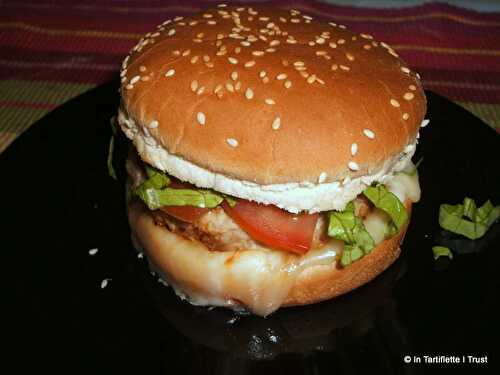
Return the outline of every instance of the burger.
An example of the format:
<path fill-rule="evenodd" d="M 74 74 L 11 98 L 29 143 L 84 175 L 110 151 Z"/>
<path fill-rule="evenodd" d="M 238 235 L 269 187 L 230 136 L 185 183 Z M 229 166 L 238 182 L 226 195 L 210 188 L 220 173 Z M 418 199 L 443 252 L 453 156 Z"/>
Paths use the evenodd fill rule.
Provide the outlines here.
<path fill-rule="evenodd" d="M 221 306 L 265 316 L 281 307 L 310 304 L 342 295 L 374 279 L 397 259 L 409 220 L 412 204 L 420 198 L 417 172 L 412 160 L 427 104 L 418 74 L 412 72 L 391 47 L 367 34 L 350 32 L 341 24 L 318 20 L 299 11 L 264 7 L 231 7 L 223 4 L 187 18 L 179 17 L 167 20 L 142 38 L 123 62 L 121 73 L 121 102 L 117 118 L 121 129 L 133 144 L 126 164 L 128 175 L 128 216 L 134 245 L 147 256 L 149 267 L 182 298 L 196 305 Z"/>

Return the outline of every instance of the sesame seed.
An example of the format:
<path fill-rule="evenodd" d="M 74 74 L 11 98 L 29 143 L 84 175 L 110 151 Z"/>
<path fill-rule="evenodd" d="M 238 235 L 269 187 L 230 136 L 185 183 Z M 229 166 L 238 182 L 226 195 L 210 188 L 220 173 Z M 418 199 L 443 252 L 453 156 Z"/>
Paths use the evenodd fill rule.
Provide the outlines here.
<path fill-rule="evenodd" d="M 166 72 L 165 76 L 168 77 L 170 77 L 174 75 L 175 73 L 175 69 L 170 69 Z"/>
<path fill-rule="evenodd" d="M 257 63 L 253 60 L 249 60 L 251 61 L 247 61 L 244 65 L 244 67 L 247 67 L 248 68 L 253 66 Z"/>
<path fill-rule="evenodd" d="M 234 86 L 235 90 L 239 90 L 240 89 L 242 84 L 241 85 L 241 81 L 238 81 Z"/>
<path fill-rule="evenodd" d="M 322 37 L 320 37 L 316 39 L 316 43 L 320 44 L 324 44 L 325 43 L 325 39 Z"/>
<path fill-rule="evenodd" d="M 300 75 L 304 78 L 305 78 L 309 77 L 309 73 L 308 73 L 305 71 L 300 71 Z"/>
<path fill-rule="evenodd" d="M 188 56 L 189 55 L 191 51 L 188 49 L 189 50 L 185 50 L 182 54 L 182 56 Z"/>
<path fill-rule="evenodd" d="M 352 143 L 350 151 L 351 151 L 351 155 L 354 156 L 356 155 L 358 150 L 358 146 L 357 143 Z"/>
<path fill-rule="evenodd" d="M 231 74 L 231 79 L 235 81 L 238 79 L 238 73 L 235 71 L 234 70 Z"/>
<path fill-rule="evenodd" d="M 400 103 L 396 100 L 395 99 L 391 99 L 390 102 L 392 106 L 396 107 L 400 107 Z"/>
<path fill-rule="evenodd" d="M 332 64 L 331 69 L 331 70 L 335 70 L 334 71 L 338 69 L 338 65 L 336 64 Z"/>
<path fill-rule="evenodd" d="M 107 287 L 109 281 L 113 280 L 109 278 L 107 278 L 103 280 L 102 281 L 100 286 L 102 290 L 103 289 Z"/>
<path fill-rule="evenodd" d="M 268 44 L 271 46 L 276 46 L 280 44 L 280 41 L 278 40 L 273 40 Z"/>
<path fill-rule="evenodd" d="M 289 89 L 292 85 L 292 82 L 290 80 L 286 80 L 284 84 L 285 88 Z"/>
<path fill-rule="evenodd" d="M 300 19 L 296 18 L 292 18 L 290 21 L 290 22 L 295 23 L 300 23 Z"/>
<path fill-rule="evenodd" d="M 414 94 L 410 92 L 406 92 L 408 93 L 405 93 L 403 97 L 404 99 L 410 101 L 408 100 L 412 100 L 414 98 Z"/>
<path fill-rule="evenodd" d="M 308 44 L 310 46 L 314 46 L 316 43 L 313 41 L 309 41 Z"/>
<path fill-rule="evenodd" d="M 266 104 L 273 105 L 275 104 L 275 101 L 274 100 L 270 98 L 266 98 L 265 101 Z"/>
<path fill-rule="evenodd" d="M 259 76 L 261 78 L 265 77 L 267 73 L 264 71 L 260 71 Z"/>
<path fill-rule="evenodd" d="M 238 60 L 236 58 L 232 57 L 228 57 L 228 61 L 232 64 L 237 64 L 238 62 Z"/>
<path fill-rule="evenodd" d="M 404 113 L 402 117 L 404 121 L 405 120 L 408 120 L 410 116 L 409 115 L 408 113 Z"/>
<path fill-rule="evenodd" d="M 142 73 L 143 72 L 147 70 L 145 66 L 140 66 L 139 69 Z"/>
<path fill-rule="evenodd" d="M 133 89 L 134 86 L 131 84 L 127 84 L 125 88 L 128 90 Z"/>
<path fill-rule="evenodd" d="M 287 78 L 287 75 L 284 73 L 282 73 L 276 76 L 277 81 L 278 80 L 283 80 Z"/>
<path fill-rule="evenodd" d="M 238 145 L 238 141 L 236 139 L 232 138 L 229 138 L 225 141 L 232 147 L 237 147 Z"/>
<path fill-rule="evenodd" d="M 322 172 L 319 176 L 318 179 L 318 183 L 324 183 L 327 177 L 327 173 L 326 172 Z"/>
<path fill-rule="evenodd" d="M 149 128 L 152 129 L 154 129 L 158 127 L 159 124 L 158 121 L 154 120 L 149 124 Z"/>
<path fill-rule="evenodd" d="M 321 50 L 317 51 L 316 50 L 316 55 L 319 56 L 327 55 L 327 51 Z"/>
<path fill-rule="evenodd" d="M 121 83 L 125 83 L 127 79 L 128 78 L 124 76 L 124 77 L 121 78 Z"/>
<path fill-rule="evenodd" d="M 274 48 L 267 48 L 265 51 L 269 53 L 272 53 L 276 51 L 276 49 Z"/>
<path fill-rule="evenodd" d="M 267 77 L 267 76 L 263 78 L 262 81 L 263 83 L 267 84 L 269 81 L 270 80 L 269 77 Z"/>
<path fill-rule="evenodd" d="M 231 92 L 234 92 L 234 86 L 230 83 L 226 83 L 226 89 Z"/>
<path fill-rule="evenodd" d="M 407 74 L 411 73 L 410 72 L 410 70 L 406 67 L 402 66 L 404 67 L 401 67 L 401 71 Z"/>
<path fill-rule="evenodd" d="M 273 121 L 272 125 L 272 129 L 276 130 L 280 128 L 281 124 L 281 122 L 280 117 L 276 117 Z"/>
<path fill-rule="evenodd" d="M 198 112 L 197 115 L 197 120 L 200 125 L 205 125 L 206 121 L 206 117 L 204 113 L 202 112 Z"/>
<path fill-rule="evenodd" d="M 191 82 L 190 87 L 193 92 L 197 92 L 196 91 L 198 88 L 198 82 L 195 80 Z"/>
<path fill-rule="evenodd" d="M 297 67 L 301 67 L 304 66 L 304 62 L 300 61 L 295 61 L 293 65 Z"/>
<path fill-rule="evenodd" d="M 424 119 L 421 124 L 421 126 L 422 128 L 427 126 L 429 124 L 430 120 L 428 119 Z"/>
<path fill-rule="evenodd" d="M 264 55 L 264 51 L 254 51 L 253 50 L 252 55 L 257 56 L 262 56 Z"/>
<path fill-rule="evenodd" d="M 201 86 L 201 88 L 200 86 L 196 92 L 197 95 L 201 95 L 205 90 L 205 86 Z"/>
<path fill-rule="evenodd" d="M 375 133 L 369 129 L 364 129 L 363 131 L 364 135 L 370 139 L 374 139 L 375 137 Z"/>
<path fill-rule="evenodd" d="M 416 89 L 416 86 L 414 85 L 409 85 L 409 89 L 413 91 L 417 90 Z"/>
<path fill-rule="evenodd" d="M 168 33 L 168 36 L 172 36 L 176 33 L 175 29 L 170 29 Z"/>
<path fill-rule="evenodd" d="M 349 161 L 348 165 L 349 169 L 351 169 L 353 171 L 357 171 L 359 170 L 359 166 L 356 162 L 352 161 Z"/>
<path fill-rule="evenodd" d="M 315 82 L 316 78 L 316 76 L 317 75 L 314 74 L 310 75 L 307 79 L 307 83 L 311 84 Z"/>
<path fill-rule="evenodd" d="M 130 84 L 132 84 L 132 85 L 139 81 L 140 80 L 140 76 L 135 76 L 130 80 Z"/>
<path fill-rule="evenodd" d="M 197 43 L 201 43 L 202 41 L 202 39 L 196 38 L 195 39 L 194 37 L 193 42 Z"/>
<path fill-rule="evenodd" d="M 242 44 L 240 45 L 247 47 L 251 45 L 251 43 L 247 41 L 243 41 L 239 43 Z"/>
<path fill-rule="evenodd" d="M 344 44 L 345 42 L 345 40 L 343 39 L 339 39 L 337 42 L 337 44 Z"/>
<path fill-rule="evenodd" d="M 341 69 L 345 71 L 349 71 L 351 69 L 347 66 L 343 65 L 339 65 Z"/>
<path fill-rule="evenodd" d="M 367 44 L 366 44 L 362 47 L 366 50 L 370 50 L 372 48 L 371 45 Z"/>
<path fill-rule="evenodd" d="M 251 88 L 247 88 L 247 90 L 245 92 L 245 97 L 250 100 L 251 99 L 253 98 L 254 94 L 252 89 Z"/>
<path fill-rule="evenodd" d="M 365 39 L 369 39 L 370 40 L 374 38 L 370 35 L 368 34 L 365 34 L 361 33 L 360 36 Z"/>
<path fill-rule="evenodd" d="M 339 24 L 338 27 L 342 29 L 346 29 L 346 26 L 342 24 Z"/>
<path fill-rule="evenodd" d="M 190 60 L 191 63 L 194 64 L 198 61 L 199 57 L 196 55 L 197 56 L 193 56 Z"/>
<path fill-rule="evenodd" d="M 96 254 L 98 252 L 98 248 L 92 248 L 94 249 L 90 249 L 88 252 L 88 254 L 92 256 Z"/>
<path fill-rule="evenodd" d="M 352 61 L 356 60 L 355 59 L 353 55 L 349 53 L 346 53 L 346 56 L 348 60 Z"/>
<path fill-rule="evenodd" d="M 334 42 L 330 42 L 329 45 L 331 48 L 337 48 L 337 44 Z"/>

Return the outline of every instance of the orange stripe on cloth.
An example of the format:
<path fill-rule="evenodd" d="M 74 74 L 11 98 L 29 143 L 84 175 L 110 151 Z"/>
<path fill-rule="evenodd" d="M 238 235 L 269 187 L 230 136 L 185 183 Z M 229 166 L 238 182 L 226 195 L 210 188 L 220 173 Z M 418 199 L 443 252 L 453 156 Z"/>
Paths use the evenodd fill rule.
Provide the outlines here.
<path fill-rule="evenodd" d="M 27 31 L 49 35 L 53 35 L 60 36 L 58 35 L 72 36 L 87 37 L 104 38 L 127 39 L 131 39 L 136 40 L 143 36 L 143 34 L 136 33 L 116 32 L 92 30 L 80 30 L 58 29 L 46 28 L 26 23 L 20 22 L 0 22 L 0 28 L 10 28 L 19 29 Z"/>

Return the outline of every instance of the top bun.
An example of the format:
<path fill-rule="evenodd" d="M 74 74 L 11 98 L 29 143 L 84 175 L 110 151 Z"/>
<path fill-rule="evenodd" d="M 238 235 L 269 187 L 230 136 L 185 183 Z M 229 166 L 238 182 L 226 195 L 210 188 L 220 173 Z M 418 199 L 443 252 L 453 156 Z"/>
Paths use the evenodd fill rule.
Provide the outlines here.
<path fill-rule="evenodd" d="M 414 141 L 426 110 L 426 101 L 420 80 L 387 44 L 375 41 L 370 35 L 353 33 L 332 22 L 325 22 L 296 11 L 259 7 L 227 7 L 223 5 L 188 18 L 179 17 L 166 21 L 140 41 L 123 63 L 122 76 L 122 111 L 128 120 L 137 125 L 135 131 L 150 139 L 156 147 L 206 170 L 235 179 L 266 185 L 296 182 L 330 182 L 376 173 L 388 159 L 395 159 Z M 153 155 L 140 152 L 146 149 L 138 147 L 141 158 L 155 165 Z M 137 137 L 127 133 L 138 145 Z"/>

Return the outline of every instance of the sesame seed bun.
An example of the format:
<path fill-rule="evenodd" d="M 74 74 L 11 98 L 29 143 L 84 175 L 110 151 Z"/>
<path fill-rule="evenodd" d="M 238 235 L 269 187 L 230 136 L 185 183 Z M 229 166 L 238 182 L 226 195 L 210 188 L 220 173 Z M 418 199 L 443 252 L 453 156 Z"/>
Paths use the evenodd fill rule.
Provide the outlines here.
<path fill-rule="evenodd" d="M 211 251 L 200 242 L 192 241 L 175 234 L 156 224 L 147 209 L 137 201 L 131 201 L 128 208 L 130 224 L 136 248 L 146 253 L 151 268 L 173 287 L 177 294 L 191 303 L 198 305 L 223 306 L 235 309 L 246 308 L 258 315 L 267 315 L 282 306 L 305 305 L 329 299 L 346 293 L 370 281 L 392 264 L 401 253 L 399 246 L 405 235 L 406 227 L 393 237 L 380 243 L 367 255 L 345 268 L 339 268 L 335 261 L 327 265 L 316 265 L 308 266 L 295 273 L 286 271 L 286 265 L 298 258 L 290 253 L 275 250 L 263 251 Z M 408 211 L 411 211 L 411 203 L 408 199 L 405 204 Z"/>
<path fill-rule="evenodd" d="M 129 138 L 133 140 L 143 160 L 178 177 L 183 177 L 197 186 L 212 187 L 206 178 L 194 173 L 184 176 L 161 161 L 151 149 L 160 149 L 206 170 L 233 179 L 264 185 L 294 183 L 324 184 L 377 173 L 414 141 L 426 110 L 426 101 L 420 81 L 388 45 L 375 41 L 371 36 L 350 32 L 342 26 L 312 18 L 295 11 L 255 7 L 224 7 L 208 10 L 189 18 L 167 21 L 141 40 L 124 62 L 122 72 L 122 114 L 120 124 Z"/>

